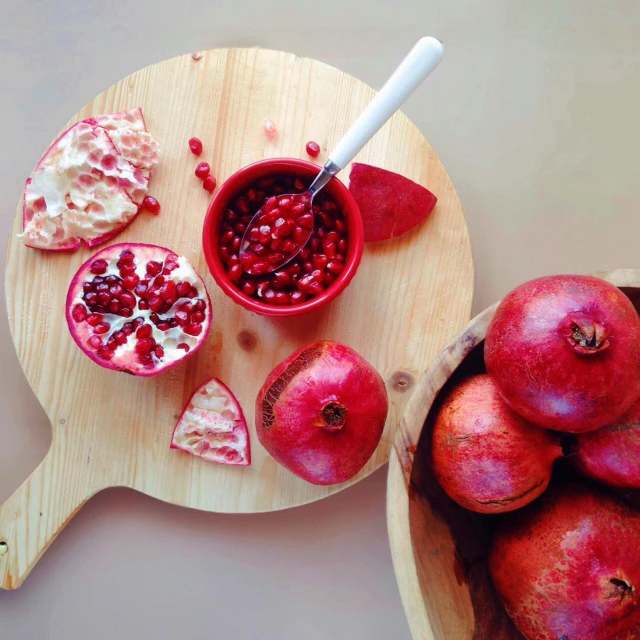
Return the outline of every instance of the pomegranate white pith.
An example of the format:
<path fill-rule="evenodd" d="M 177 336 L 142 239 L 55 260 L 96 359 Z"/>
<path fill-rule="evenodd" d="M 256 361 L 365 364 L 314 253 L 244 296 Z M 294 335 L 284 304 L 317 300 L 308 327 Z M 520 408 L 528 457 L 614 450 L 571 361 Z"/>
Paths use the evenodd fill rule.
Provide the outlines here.
<path fill-rule="evenodd" d="M 101 250 L 84 263 L 73 278 L 67 296 L 66 316 L 70 331 L 78 346 L 93 360 L 104 367 L 143 376 L 154 375 L 172 366 L 199 347 L 205 340 L 211 321 L 211 304 L 204 284 L 187 259 L 159 246 L 135 243 L 120 243 Z"/>
<path fill-rule="evenodd" d="M 62 134 L 46 151 L 27 180 L 24 192 L 22 237 L 28 246 L 47 250 L 66 250 L 78 248 L 82 242 L 90 246 L 94 246 L 111 238 L 128 224 L 137 213 L 147 193 L 151 170 L 158 163 L 159 153 L 157 143 L 146 130 L 141 110 L 137 107 L 128 111 L 92 117 L 77 123 Z"/>
<path fill-rule="evenodd" d="M 226 464 L 246 466 L 250 464 L 250 448 L 247 426 L 241 407 L 229 389 L 217 379 L 213 378 L 204 383 L 191 397 L 177 423 L 172 436 L 171 448 L 182 450 L 210 461 Z"/>

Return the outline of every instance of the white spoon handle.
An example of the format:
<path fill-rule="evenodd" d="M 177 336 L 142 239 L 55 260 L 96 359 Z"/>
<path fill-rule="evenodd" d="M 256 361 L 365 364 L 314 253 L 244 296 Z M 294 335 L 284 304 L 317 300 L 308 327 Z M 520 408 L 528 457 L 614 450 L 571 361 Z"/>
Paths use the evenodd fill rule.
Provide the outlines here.
<path fill-rule="evenodd" d="M 404 102 L 441 61 L 443 54 L 443 47 L 440 41 L 432 37 L 423 37 L 414 47 L 340 141 L 328 158 L 339 170 L 345 167 L 380 128 Z"/>

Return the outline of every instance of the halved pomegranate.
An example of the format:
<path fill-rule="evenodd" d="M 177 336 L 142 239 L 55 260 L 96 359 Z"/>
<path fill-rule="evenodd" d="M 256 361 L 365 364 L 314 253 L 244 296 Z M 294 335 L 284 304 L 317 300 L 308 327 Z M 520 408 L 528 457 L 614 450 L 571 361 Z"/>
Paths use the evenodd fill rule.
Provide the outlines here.
<path fill-rule="evenodd" d="M 229 388 L 216 378 L 212 378 L 201 385 L 194 393 L 185 407 L 175 427 L 170 444 L 172 449 L 179 449 L 213 462 L 242 466 L 249 465 L 251 461 L 248 429 L 242 410 L 237 400 Z"/>
<path fill-rule="evenodd" d="M 23 200 L 23 232 L 20 236 L 29 247 L 51 250 L 74 250 L 84 243 L 91 247 L 110 239 L 130 223 L 138 212 L 147 193 L 150 174 L 159 157 L 158 144 L 146 130 L 141 109 L 137 107 L 118 113 L 94 116 L 77 123 L 64 132 L 45 152 L 26 182 Z"/>
<path fill-rule="evenodd" d="M 154 375 L 176 364 L 199 347 L 206 338 L 211 323 L 211 303 L 203 282 L 185 257 L 178 256 L 169 249 L 154 245 L 137 243 L 119 243 L 101 250 L 83 264 L 72 279 L 66 299 L 66 318 L 72 336 L 77 344 L 92 360 L 106 368 L 144 376 Z"/>

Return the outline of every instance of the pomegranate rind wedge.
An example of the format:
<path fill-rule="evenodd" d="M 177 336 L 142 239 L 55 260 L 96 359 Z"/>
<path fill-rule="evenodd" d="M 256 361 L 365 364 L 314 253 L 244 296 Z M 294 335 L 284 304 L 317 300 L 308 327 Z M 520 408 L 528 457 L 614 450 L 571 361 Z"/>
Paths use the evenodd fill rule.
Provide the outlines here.
<path fill-rule="evenodd" d="M 357 203 L 363 219 L 365 242 L 372 242 L 385 240 L 399 236 L 423 221 L 435 207 L 438 198 L 426 188 L 399 174 L 363 163 L 353 163 L 350 175 L 349 189 Z"/>
<path fill-rule="evenodd" d="M 172 435 L 170 448 L 184 451 L 212 462 L 236 466 L 247 466 L 251 464 L 250 443 L 247 425 L 242 409 L 234 395 L 226 385 L 216 378 L 211 378 L 201 385 L 190 398 L 177 422 Z"/>
<path fill-rule="evenodd" d="M 113 237 L 128 225 L 139 211 L 141 203 L 148 192 L 149 177 L 159 158 L 159 150 L 156 142 L 146 130 L 141 109 L 137 107 L 128 111 L 91 117 L 75 124 L 60 135 L 44 153 L 26 182 L 23 198 L 23 232 L 20 236 L 29 247 L 47 250 L 75 250 L 83 243 L 90 247 L 104 242 Z"/>
<path fill-rule="evenodd" d="M 102 249 L 82 264 L 72 279 L 66 298 L 66 318 L 70 333 L 78 346 L 89 358 L 104 368 L 140 376 L 150 376 L 159 374 L 190 356 L 202 346 L 210 329 L 212 314 L 211 302 L 204 283 L 186 258 L 164 247 L 141 243 L 118 243 Z M 117 299 L 121 307 L 125 305 L 123 296 L 136 299 L 129 315 L 100 310 L 88 301 L 84 283 L 93 284 L 97 276 L 91 269 L 94 262 L 103 260 L 107 263 L 107 269 L 97 277 L 104 279 L 115 275 L 122 290 L 119 295 L 109 293 L 112 299 Z M 140 284 L 149 279 L 148 289 L 154 287 L 156 276 L 162 276 L 164 283 L 174 282 L 176 292 L 162 301 L 165 290 L 160 286 L 154 295 L 163 306 L 156 311 L 148 307 L 151 294 L 144 296 L 137 293 L 137 288 L 125 286 L 118 264 L 124 251 L 134 253 L 133 265 Z M 141 354 L 135 347 L 142 337 L 136 334 L 142 325 L 149 325 L 151 345 L 161 347 L 159 356 L 152 350 Z M 138 322 L 139 326 L 127 333 L 125 342 L 111 348 L 108 341 L 112 338 L 116 339 L 126 332 L 125 325 Z M 86 319 L 78 320 L 78 310 L 87 318 L 91 315 L 100 315 L 99 325 L 109 325 L 106 331 L 99 330 Z M 151 277 L 147 270 L 149 260 L 160 265 L 160 270 Z M 166 324 L 179 317 L 181 312 L 186 321 L 165 328 L 162 323 Z M 144 299 L 147 309 L 140 309 L 140 302 Z M 185 313 L 185 306 L 199 306 Z M 91 341 L 97 342 L 98 337 L 102 343 L 94 347 Z M 172 269 L 166 273 L 164 267 L 170 264 Z M 189 291 L 182 295 L 182 286 Z M 194 313 L 202 314 L 196 320 Z"/>

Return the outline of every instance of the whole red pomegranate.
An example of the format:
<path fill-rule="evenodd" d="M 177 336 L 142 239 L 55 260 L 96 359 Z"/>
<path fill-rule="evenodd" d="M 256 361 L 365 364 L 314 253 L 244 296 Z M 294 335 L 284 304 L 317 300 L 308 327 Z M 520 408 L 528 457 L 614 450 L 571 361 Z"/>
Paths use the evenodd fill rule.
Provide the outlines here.
<path fill-rule="evenodd" d="M 582 473 L 595 479 L 616 487 L 632 489 L 640 489 L 640 400 L 638 400 L 623 415 L 613 422 L 598 430 L 579 435 L 576 439 L 575 454 L 571 459 L 577 469 Z"/>
<path fill-rule="evenodd" d="M 388 408 L 387 392 L 382 378 L 369 363 L 350 347 L 332 341 L 318 341 L 296 351 L 272 370 L 258 394 L 256 402 L 256 426 L 258 438 L 267 451 L 281 464 L 293 473 L 314 484 L 326 485 L 344 482 L 356 474 L 373 454 L 380 440 L 385 424 Z"/>
<path fill-rule="evenodd" d="M 526 505 L 543 493 L 549 484 L 554 460 L 563 455 L 558 436 L 526 422 L 505 404 L 489 376 L 483 373 L 468 378 L 452 389 L 439 409 L 433 428 L 431 457 L 433 470 L 437 480 L 449 497 L 462 506 L 470 510 L 483 513 L 496 513 L 514 510 Z"/>
<path fill-rule="evenodd" d="M 520 511 L 506 517 L 494 536 L 488 559 L 489 571 L 495 587 L 508 613 L 527 640 L 638 640 L 640 633 L 640 515 L 622 503 L 603 494 L 590 492 L 576 484 L 550 491 L 538 501 Z"/>
<path fill-rule="evenodd" d="M 530 422 L 557 430 L 578 433 L 596 429 L 620 416 L 640 396 L 640 319 L 630 300 L 615 286 L 595 277 L 570 275 L 560 275 L 540 278 L 520 285 L 508 294 L 499 305 L 487 331 L 484 350 L 486 367 L 508 405 Z"/>

